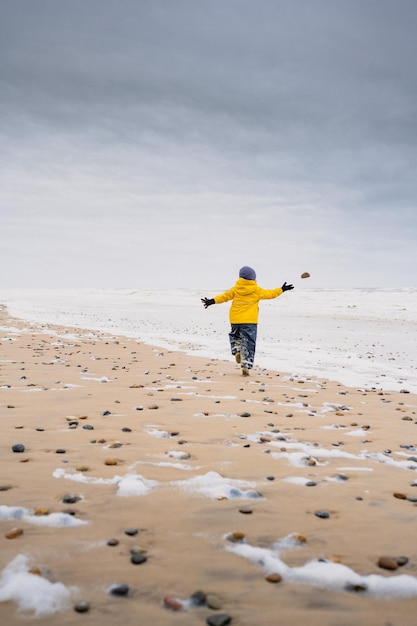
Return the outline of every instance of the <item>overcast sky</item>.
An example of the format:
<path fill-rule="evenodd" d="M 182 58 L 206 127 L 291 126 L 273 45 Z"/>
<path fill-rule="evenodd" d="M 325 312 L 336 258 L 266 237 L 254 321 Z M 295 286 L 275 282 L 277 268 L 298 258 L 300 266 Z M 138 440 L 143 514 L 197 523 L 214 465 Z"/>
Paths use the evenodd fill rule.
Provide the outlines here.
<path fill-rule="evenodd" d="M 252 265 L 257 270 L 259 284 L 267 288 L 281 285 L 284 280 L 298 284 L 303 270 L 311 273 L 308 287 L 417 287 L 417 1 L 405 0 L 0 0 L 0 255 L 2 287 L 228 288 L 234 283 L 240 265 Z"/>

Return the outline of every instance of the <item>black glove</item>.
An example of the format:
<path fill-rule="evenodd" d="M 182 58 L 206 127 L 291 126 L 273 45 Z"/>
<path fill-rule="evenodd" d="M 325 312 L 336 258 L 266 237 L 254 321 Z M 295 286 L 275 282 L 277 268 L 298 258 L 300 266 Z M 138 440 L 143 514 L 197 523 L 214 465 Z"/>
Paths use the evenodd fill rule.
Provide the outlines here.
<path fill-rule="evenodd" d="M 203 298 L 201 300 L 206 310 L 210 305 L 214 305 L 215 304 L 215 300 L 213 299 Z"/>
<path fill-rule="evenodd" d="M 288 285 L 287 284 L 285 281 L 281 288 L 283 292 L 294 289 L 294 286 L 292 284 Z"/>

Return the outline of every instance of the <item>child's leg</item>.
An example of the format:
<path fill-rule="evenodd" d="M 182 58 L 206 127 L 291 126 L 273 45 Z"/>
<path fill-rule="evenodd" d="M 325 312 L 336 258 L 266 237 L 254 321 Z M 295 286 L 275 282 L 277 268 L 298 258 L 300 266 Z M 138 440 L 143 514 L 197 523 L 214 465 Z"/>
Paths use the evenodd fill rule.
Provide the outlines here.
<path fill-rule="evenodd" d="M 257 329 L 257 324 L 245 324 L 240 326 L 241 348 L 241 354 L 242 368 L 249 370 L 253 367 L 254 360 L 256 347 Z"/>
<path fill-rule="evenodd" d="M 232 325 L 230 334 L 229 332 L 229 337 L 231 349 L 231 353 L 236 357 L 236 362 L 241 362 L 237 359 L 240 358 L 241 350 L 241 342 L 240 329 L 240 325 Z"/>

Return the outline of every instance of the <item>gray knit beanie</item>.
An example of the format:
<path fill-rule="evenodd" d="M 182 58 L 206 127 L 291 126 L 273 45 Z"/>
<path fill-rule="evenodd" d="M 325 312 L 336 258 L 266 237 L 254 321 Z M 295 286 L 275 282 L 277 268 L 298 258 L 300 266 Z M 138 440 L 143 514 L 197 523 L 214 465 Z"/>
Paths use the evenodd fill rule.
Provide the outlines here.
<path fill-rule="evenodd" d="M 248 280 L 256 280 L 256 274 L 255 270 L 248 266 L 244 266 L 240 269 L 239 273 L 239 277 Z"/>

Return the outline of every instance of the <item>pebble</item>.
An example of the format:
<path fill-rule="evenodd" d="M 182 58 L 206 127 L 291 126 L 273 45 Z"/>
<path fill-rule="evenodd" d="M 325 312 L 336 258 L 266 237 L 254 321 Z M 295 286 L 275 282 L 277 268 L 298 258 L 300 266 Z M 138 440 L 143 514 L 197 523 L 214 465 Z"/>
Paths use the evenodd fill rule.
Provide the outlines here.
<path fill-rule="evenodd" d="M 394 571 L 395 570 L 399 567 L 397 562 L 395 558 L 390 557 L 386 556 L 383 556 L 379 558 L 378 563 L 378 567 L 388 570 Z"/>
<path fill-rule="evenodd" d="M 105 459 L 104 464 L 108 466 L 117 466 L 118 464 L 118 460 L 113 458 L 107 458 L 109 459 Z"/>
<path fill-rule="evenodd" d="M 199 590 L 195 592 L 191 595 L 190 599 L 192 603 L 193 604 L 197 606 L 202 606 L 206 604 L 207 597 L 205 593 L 204 592 Z"/>
<path fill-rule="evenodd" d="M 0 492 L 2 491 L 6 491 L 12 489 L 12 486 L 10 485 L 0 485 Z"/>
<path fill-rule="evenodd" d="M 239 531 L 233 531 L 235 532 L 231 533 L 227 536 L 227 540 L 231 542 L 239 542 L 244 540 L 245 536 L 245 535 L 243 532 Z"/>
<path fill-rule="evenodd" d="M 397 492 L 396 492 L 393 494 L 394 498 L 406 500 L 404 499 L 408 499 L 407 498 L 406 494 L 401 493 Z"/>
<path fill-rule="evenodd" d="M 24 531 L 20 528 L 13 528 L 5 534 L 5 537 L 8 539 L 13 539 L 18 537 L 22 535 Z"/>
<path fill-rule="evenodd" d="M 15 453 L 22 453 L 25 451 L 25 447 L 24 444 L 20 443 L 18 443 L 12 445 L 12 451 Z"/>
<path fill-rule="evenodd" d="M 362 592 L 367 591 L 367 586 L 364 584 L 357 584 L 347 583 L 345 587 L 346 591 L 355 592 Z"/>
<path fill-rule="evenodd" d="M 147 561 L 147 557 L 145 554 L 141 553 L 136 553 L 136 552 L 131 555 L 131 563 L 136 565 L 145 563 Z"/>
<path fill-rule="evenodd" d="M 209 608 L 213 610 L 218 610 L 222 608 L 222 603 L 220 599 L 217 595 L 209 593 L 206 597 L 206 603 Z"/>
<path fill-rule="evenodd" d="M 139 530 L 136 528 L 130 528 L 125 530 L 125 534 L 129 536 L 134 536 L 138 534 Z"/>
<path fill-rule="evenodd" d="M 81 498 L 79 495 L 71 494 L 67 494 L 62 498 L 62 502 L 66 504 L 73 504 L 78 502 L 82 499 Z"/>
<path fill-rule="evenodd" d="M 183 602 L 179 599 L 169 595 L 165 595 L 163 599 L 163 603 L 165 607 L 175 611 L 181 611 L 183 608 Z"/>
<path fill-rule="evenodd" d="M 132 429 L 128 427 L 125 427 L 121 429 L 123 433 L 124 432 L 132 432 Z"/>
<path fill-rule="evenodd" d="M 57 450 L 56 448 L 56 454 L 65 454 L 66 452 L 66 450 L 62 448 L 58 448 Z"/>
<path fill-rule="evenodd" d="M 327 511 L 325 511 L 320 510 L 315 512 L 315 516 L 316 516 L 323 519 L 327 519 L 331 516 L 330 515 Z"/>
<path fill-rule="evenodd" d="M 111 538 L 107 541 L 107 545 L 113 547 L 111 546 L 115 546 L 119 545 L 119 540 L 115 538 Z"/>
<path fill-rule="evenodd" d="M 84 424 L 82 428 L 86 430 L 94 430 L 94 426 L 93 426 L 90 424 Z"/>
<path fill-rule="evenodd" d="M 111 415 L 111 412 L 108 410 L 104 411 L 102 414 L 103 416 L 107 416 Z"/>
<path fill-rule="evenodd" d="M 239 509 L 239 512 L 242 514 L 251 514 L 253 513 L 253 509 L 249 507 L 243 507 Z"/>
<path fill-rule="evenodd" d="M 218 615 L 213 615 L 208 617 L 206 621 L 206 623 L 210 626 L 226 626 L 231 623 L 232 619 L 228 614 L 216 614 Z"/>
<path fill-rule="evenodd" d="M 89 611 L 90 609 L 90 604 L 84 601 L 80 601 L 74 606 L 74 610 L 78 613 L 85 613 Z"/>
<path fill-rule="evenodd" d="M 37 516 L 46 516 L 50 514 L 50 510 L 48 508 L 42 507 L 38 507 L 34 509 L 34 515 Z"/>
<path fill-rule="evenodd" d="M 282 577 L 280 574 L 276 573 L 272 573 L 267 576 L 266 576 L 265 580 L 268 582 L 274 583 L 278 583 L 282 581 Z"/>
<path fill-rule="evenodd" d="M 117 585 L 113 585 L 108 592 L 112 595 L 119 596 L 127 596 L 130 590 L 129 586 L 126 584 L 115 584 Z"/>
<path fill-rule="evenodd" d="M 317 482 L 313 481 L 307 481 L 304 486 L 311 487 L 317 486 Z"/>
<path fill-rule="evenodd" d="M 251 417 L 251 413 L 247 412 L 244 412 L 240 414 L 240 417 L 247 418 L 247 417 Z"/>

